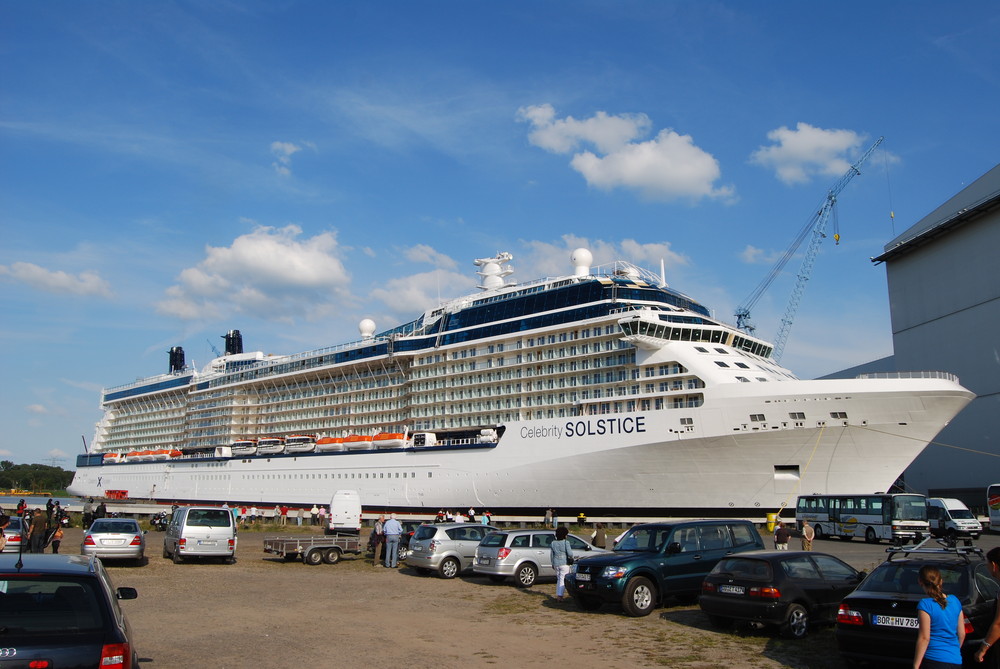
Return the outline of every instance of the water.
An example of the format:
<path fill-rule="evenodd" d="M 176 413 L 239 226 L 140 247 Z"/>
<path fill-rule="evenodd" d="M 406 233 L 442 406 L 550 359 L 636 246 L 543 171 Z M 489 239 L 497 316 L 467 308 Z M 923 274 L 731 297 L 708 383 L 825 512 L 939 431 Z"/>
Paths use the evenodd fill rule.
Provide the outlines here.
<path fill-rule="evenodd" d="M 0 507 L 6 515 L 13 515 L 17 505 L 21 499 L 24 499 L 29 509 L 40 508 L 44 509 L 47 503 L 50 498 L 43 496 L 0 496 Z M 58 501 L 61 507 L 68 508 L 74 508 L 81 507 L 83 502 L 80 498 L 72 497 L 52 497 L 53 502 Z"/>

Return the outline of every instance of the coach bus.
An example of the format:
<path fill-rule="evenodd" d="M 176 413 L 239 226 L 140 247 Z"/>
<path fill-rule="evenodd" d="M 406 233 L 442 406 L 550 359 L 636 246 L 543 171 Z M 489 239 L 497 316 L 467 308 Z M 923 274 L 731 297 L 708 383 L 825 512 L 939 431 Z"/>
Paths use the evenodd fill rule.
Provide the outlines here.
<path fill-rule="evenodd" d="M 798 497 L 796 508 L 796 522 L 801 527 L 802 520 L 808 520 L 814 527 L 816 539 L 838 537 L 845 541 L 862 536 L 868 543 L 877 543 L 884 539 L 899 545 L 908 541 L 917 541 L 928 536 L 929 528 L 925 495 L 901 493 L 894 494 L 876 493 L 865 495 L 803 495 Z"/>

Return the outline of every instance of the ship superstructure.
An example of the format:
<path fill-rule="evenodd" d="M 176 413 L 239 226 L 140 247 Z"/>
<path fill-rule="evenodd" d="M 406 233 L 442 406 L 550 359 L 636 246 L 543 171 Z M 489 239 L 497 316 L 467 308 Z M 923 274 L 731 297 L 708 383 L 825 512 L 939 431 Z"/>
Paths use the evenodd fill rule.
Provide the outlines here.
<path fill-rule="evenodd" d="M 735 513 L 778 507 L 798 492 L 883 491 L 972 396 L 950 374 L 932 373 L 834 381 L 802 381 L 771 359 L 771 344 L 714 318 L 703 305 L 667 286 L 662 277 L 624 261 L 591 269 L 591 253 L 581 248 L 572 254 L 573 274 L 525 283 L 509 283 L 511 254 L 476 260 L 481 292 L 446 302 L 406 324 L 379 333 L 369 319 L 360 323 L 360 341 L 288 356 L 245 353 L 230 332 L 226 352 L 198 373 L 171 354 L 171 372 L 103 392 L 104 413 L 90 454 L 81 457 L 72 491 L 89 496 L 110 488 L 167 500 L 306 503 L 328 500 L 337 488 L 359 488 L 364 505 L 398 509 L 481 506 L 507 510 L 558 507 L 659 513 L 722 509 Z M 170 453 L 149 461 L 143 453 Z"/>

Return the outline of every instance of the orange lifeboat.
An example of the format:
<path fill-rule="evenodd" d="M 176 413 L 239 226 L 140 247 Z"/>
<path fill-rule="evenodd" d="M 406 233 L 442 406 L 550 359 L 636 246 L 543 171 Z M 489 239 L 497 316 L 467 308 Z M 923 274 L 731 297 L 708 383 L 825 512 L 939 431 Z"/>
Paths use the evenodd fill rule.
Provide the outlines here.
<path fill-rule="evenodd" d="M 393 433 L 383 432 L 375 435 L 372 441 L 376 449 L 381 449 L 402 448 L 405 444 L 405 433 Z"/>
<path fill-rule="evenodd" d="M 372 447 L 372 437 L 363 435 L 350 435 L 344 439 L 344 445 L 349 450 L 370 450 Z"/>
<path fill-rule="evenodd" d="M 345 448 L 345 438 L 339 437 L 322 437 L 316 441 L 316 449 L 320 451 L 343 451 Z"/>

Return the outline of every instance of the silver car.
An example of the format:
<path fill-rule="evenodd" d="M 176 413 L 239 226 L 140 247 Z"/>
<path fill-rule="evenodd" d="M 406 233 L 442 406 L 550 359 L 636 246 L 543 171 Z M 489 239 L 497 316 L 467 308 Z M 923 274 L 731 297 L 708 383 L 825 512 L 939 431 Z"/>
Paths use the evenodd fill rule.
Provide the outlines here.
<path fill-rule="evenodd" d="M 145 533 L 135 519 L 115 518 L 102 518 L 94 521 L 89 529 L 85 532 L 80 552 L 85 555 L 92 555 L 105 559 L 131 559 L 141 564 L 144 558 L 145 546 Z"/>
<path fill-rule="evenodd" d="M 497 532 L 487 535 L 476 549 L 473 569 L 476 574 L 488 575 L 493 582 L 503 582 L 508 576 L 514 576 L 518 587 L 530 587 L 540 578 L 554 578 L 556 574 L 551 562 L 550 545 L 555 539 L 555 532 L 551 530 L 510 530 Z M 576 535 L 570 534 L 566 537 L 570 543 L 575 561 L 590 554 L 609 552 L 594 546 Z"/>
<path fill-rule="evenodd" d="M 496 530 L 493 526 L 471 523 L 443 523 L 439 524 L 425 524 L 418 527 L 410 541 L 409 547 L 410 552 L 405 559 L 406 565 L 414 567 L 420 574 L 428 574 L 435 570 L 443 578 L 449 579 L 470 568 L 474 559 L 476 549 L 480 542 L 487 534 Z"/>
<path fill-rule="evenodd" d="M 8 526 L 2 531 L 7 540 L 2 552 L 16 553 L 21 552 L 23 543 L 23 552 L 28 552 L 28 543 L 26 535 L 26 527 L 21 517 L 10 517 Z"/>

